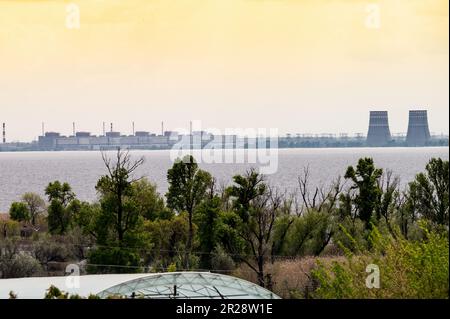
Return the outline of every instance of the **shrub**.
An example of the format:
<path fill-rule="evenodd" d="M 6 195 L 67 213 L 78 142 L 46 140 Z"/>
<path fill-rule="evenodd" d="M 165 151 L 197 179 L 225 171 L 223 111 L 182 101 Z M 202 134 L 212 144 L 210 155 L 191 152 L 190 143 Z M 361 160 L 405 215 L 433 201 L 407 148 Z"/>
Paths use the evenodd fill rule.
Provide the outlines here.
<path fill-rule="evenodd" d="M 335 261 L 343 261 L 344 257 L 340 256 L 330 257 L 315 257 L 309 256 L 307 257 L 300 257 L 293 259 L 278 259 L 273 263 L 268 263 L 266 266 L 268 271 L 272 277 L 272 291 L 279 296 L 286 299 L 307 299 L 312 298 L 312 294 L 317 287 L 317 281 L 312 277 L 312 272 L 317 266 L 317 261 L 324 265 L 330 265 Z M 254 272 L 246 264 L 241 264 L 231 275 L 253 282 L 257 283 L 257 278 Z"/>
<path fill-rule="evenodd" d="M 50 262 L 63 262 L 67 261 L 73 257 L 71 251 L 68 246 L 63 243 L 57 242 L 54 238 L 50 237 L 45 237 L 34 243 L 33 248 L 34 254 L 36 259 L 40 261 L 42 264 L 46 265 Z"/>
<path fill-rule="evenodd" d="M 91 251 L 90 252 L 88 257 L 89 263 L 87 269 L 88 273 L 135 273 L 143 271 L 140 266 L 141 262 L 138 251 L 134 249 L 122 249 L 119 247 L 106 247 L 100 246 Z"/>
<path fill-rule="evenodd" d="M 169 265 L 167 269 L 167 272 L 175 272 L 177 271 L 177 267 L 175 263 L 173 263 Z"/>
<path fill-rule="evenodd" d="M 312 272 L 319 285 L 313 295 L 316 298 L 342 298 L 346 299 L 357 298 L 448 298 L 449 288 L 449 245 L 447 235 L 429 230 L 423 225 L 424 239 L 417 241 L 409 241 L 398 235 L 396 239 L 382 237 L 375 226 L 370 234 L 373 249 L 364 255 L 353 255 L 347 250 L 346 260 L 342 262 L 335 262 L 330 265 L 324 265 L 319 263 L 317 268 Z M 380 289 L 374 288 L 370 289 L 366 287 L 366 279 L 368 275 L 365 268 L 370 264 L 378 265 L 380 272 Z"/>
<path fill-rule="evenodd" d="M 2 278 L 13 278 L 30 277 L 39 274 L 42 270 L 40 263 L 33 257 L 24 253 L 19 253 L 10 258 L 0 258 L 0 272 Z"/>
<path fill-rule="evenodd" d="M 20 235 L 20 223 L 14 220 L 6 220 L 4 221 L 0 220 L 0 238 L 5 238 L 3 239 L 14 237 L 16 237 Z"/>
<path fill-rule="evenodd" d="M 219 273 L 228 273 L 235 269 L 236 267 L 235 263 L 229 254 L 228 255 L 222 246 L 218 245 L 213 252 L 211 258 L 211 263 L 212 269 Z"/>
<path fill-rule="evenodd" d="M 42 268 L 39 262 L 31 256 L 25 253 L 21 252 L 18 239 L 17 238 L 5 239 L 7 240 L 0 241 L 0 278 L 11 278 L 28 277 L 41 273 Z"/>

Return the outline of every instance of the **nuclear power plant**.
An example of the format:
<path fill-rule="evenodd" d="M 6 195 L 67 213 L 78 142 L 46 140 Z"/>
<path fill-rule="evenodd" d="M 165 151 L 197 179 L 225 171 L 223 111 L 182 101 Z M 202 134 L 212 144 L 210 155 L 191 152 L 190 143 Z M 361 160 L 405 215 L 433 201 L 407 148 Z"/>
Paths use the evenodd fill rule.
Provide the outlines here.
<path fill-rule="evenodd" d="M 135 125 L 132 121 L 132 134 L 124 134 L 114 129 L 113 123 L 102 123 L 102 135 L 97 135 L 84 131 L 77 131 L 74 121 L 72 122 L 71 135 L 66 136 L 58 132 L 46 131 L 44 123 L 42 123 L 42 133 L 35 141 L 29 142 L 7 141 L 7 123 L 2 123 L 2 139 L 0 145 L 0 151 L 57 151 L 80 150 L 99 150 L 123 148 L 144 150 L 151 149 L 170 149 L 187 145 L 195 149 L 214 146 L 214 148 L 248 148 L 255 146 L 255 139 L 238 135 L 217 135 L 204 131 L 192 131 L 192 126 L 188 132 L 182 134 L 174 131 L 165 131 L 163 121 L 161 125 L 161 132 L 157 133 L 135 129 Z M 448 135 L 430 135 L 426 110 L 409 110 L 409 122 L 407 133 L 391 133 L 387 111 L 370 111 L 368 134 L 361 133 L 350 134 L 346 133 L 334 134 L 327 133 L 317 134 L 305 133 L 287 134 L 283 136 L 276 137 L 278 148 L 314 148 L 343 147 L 395 147 L 448 146 L 449 139 Z M 109 131 L 105 131 L 108 126 Z"/>
<path fill-rule="evenodd" d="M 391 140 L 391 135 L 389 127 L 388 118 L 388 111 L 371 111 L 370 113 L 369 128 L 367 136 L 367 141 L 366 139 L 367 146 L 387 146 Z"/>
<path fill-rule="evenodd" d="M 427 111 L 425 110 L 409 110 L 409 121 L 407 133 L 406 142 L 408 146 L 425 146 L 429 141 L 431 137 L 428 124 Z"/>

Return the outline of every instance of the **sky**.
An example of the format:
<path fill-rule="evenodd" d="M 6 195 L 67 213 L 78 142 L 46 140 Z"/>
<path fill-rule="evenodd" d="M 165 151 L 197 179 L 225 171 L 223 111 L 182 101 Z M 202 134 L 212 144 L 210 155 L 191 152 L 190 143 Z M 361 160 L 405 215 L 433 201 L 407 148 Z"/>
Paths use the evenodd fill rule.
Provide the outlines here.
<path fill-rule="evenodd" d="M 45 122 L 45 131 L 57 131 L 67 135 L 72 134 L 72 121 L 78 130 L 101 134 L 103 122 L 113 122 L 115 130 L 131 135 L 133 120 L 136 130 L 159 132 L 162 120 L 166 129 L 188 128 L 190 120 L 201 121 L 203 128 L 277 128 L 280 133 L 367 133 L 370 110 L 388 110 L 391 133 L 407 132 L 409 109 L 427 109 L 431 132 L 449 134 L 449 83 L 448 0 L 387 0 L 371 1 L 347 0 L 0 0 L 0 122 L 6 122 L 8 141 L 32 141 L 41 133 L 41 123 Z"/>

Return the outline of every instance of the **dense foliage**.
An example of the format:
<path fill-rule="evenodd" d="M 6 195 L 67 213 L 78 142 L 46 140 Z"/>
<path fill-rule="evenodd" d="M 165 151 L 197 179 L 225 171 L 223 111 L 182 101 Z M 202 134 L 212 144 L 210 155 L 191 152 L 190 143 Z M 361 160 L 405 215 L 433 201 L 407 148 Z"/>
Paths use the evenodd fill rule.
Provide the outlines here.
<path fill-rule="evenodd" d="M 167 194 L 161 196 L 149 180 L 135 175 L 144 159 L 133 160 L 128 152 L 119 150 L 113 158 L 103 155 L 106 171 L 97 183 L 98 201 L 90 203 L 77 199 L 69 184 L 55 181 L 46 187 L 47 203 L 35 194 L 25 194 L 20 202 L 11 203 L 10 220 L 0 221 L 0 276 L 5 278 L 62 273 L 68 263 L 77 263 L 86 273 L 118 273 L 205 270 L 237 275 L 253 281 L 283 296 L 306 298 L 447 298 L 448 292 L 449 162 L 441 159 L 431 159 L 422 172 L 401 191 L 397 177 L 376 167 L 372 158 L 363 158 L 346 170 L 343 179 L 338 178 L 326 187 L 309 185 L 309 168 L 299 175 L 298 193 L 282 193 L 268 184 L 263 176 L 253 169 L 233 177 L 232 183 L 219 189 L 213 177 L 200 168 L 192 156 L 177 160 L 167 174 L 169 186 Z M 380 269 L 380 288 L 366 288 L 367 266 L 373 264 Z M 279 273 L 280 262 L 299 260 L 296 270 L 302 268 L 303 260 L 308 260 L 308 270 Z M 49 298 L 71 298 L 53 287 L 48 294 Z M 300 276 L 305 283 L 293 288 L 288 285 Z"/>
<path fill-rule="evenodd" d="M 426 228 L 422 227 L 423 237 L 419 240 L 409 241 L 400 235 L 395 238 L 382 236 L 374 226 L 370 235 L 374 247 L 368 251 L 363 251 L 356 255 L 349 253 L 344 262 L 335 262 L 326 266 L 322 264 L 312 272 L 318 284 L 318 288 L 314 293 L 314 298 L 448 298 L 449 292 L 449 243 L 447 234 L 437 233 Z M 368 273 L 367 265 L 375 265 L 380 272 L 380 281 L 379 289 L 369 288 L 366 284 Z"/>

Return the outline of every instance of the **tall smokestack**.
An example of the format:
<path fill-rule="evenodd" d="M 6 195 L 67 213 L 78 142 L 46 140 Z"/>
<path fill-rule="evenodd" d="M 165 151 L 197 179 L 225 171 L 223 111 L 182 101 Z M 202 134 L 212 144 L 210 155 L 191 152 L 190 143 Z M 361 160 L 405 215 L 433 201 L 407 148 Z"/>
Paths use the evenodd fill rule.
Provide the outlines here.
<path fill-rule="evenodd" d="M 367 146 L 384 146 L 388 144 L 391 139 L 391 136 L 388 121 L 388 111 L 371 111 L 370 113 L 369 128 L 367 136 Z"/>
<path fill-rule="evenodd" d="M 76 134 L 76 129 L 75 122 L 73 122 L 73 135 L 75 138 Z"/>
<path fill-rule="evenodd" d="M 426 145 L 430 138 L 430 133 L 428 123 L 427 114 L 427 110 L 409 110 L 409 121 L 406 141 L 408 146 L 422 146 Z"/>
<path fill-rule="evenodd" d="M 2 126 L 3 128 L 3 136 L 2 134 L 3 138 L 3 144 L 6 144 L 6 125 L 4 122 Z"/>
<path fill-rule="evenodd" d="M 103 136 L 106 136 L 106 124 L 107 123 L 103 122 L 103 129 L 102 127 L 103 131 Z"/>
<path fill-rule="evenodd" d="M 110 132 L 113 132 L 113 124 L 111 121 L 110 126 Z"/>
<path fill-rule="evenodd" d="M 164 136 L 164 123 L 162 120 L 161 125 L 161 135 Z"/>
<path fill-rule="evenodd" d="M 45 124 L 46 123 L 42 122 L 42 136 L 45 136 Z"/>
<path fill-rule="evenodd" d="M 134 137 L 135 134 L 135 123 L 133 120 L 132 125 L 132 133 Z"/>
<path fill-rule="evenodd" d="M 193 143 L 194 145 L 193 132 L 193 125 L 191 120 L 190 123 L 190 148 L 192 151 L 194 146 Z"/>

